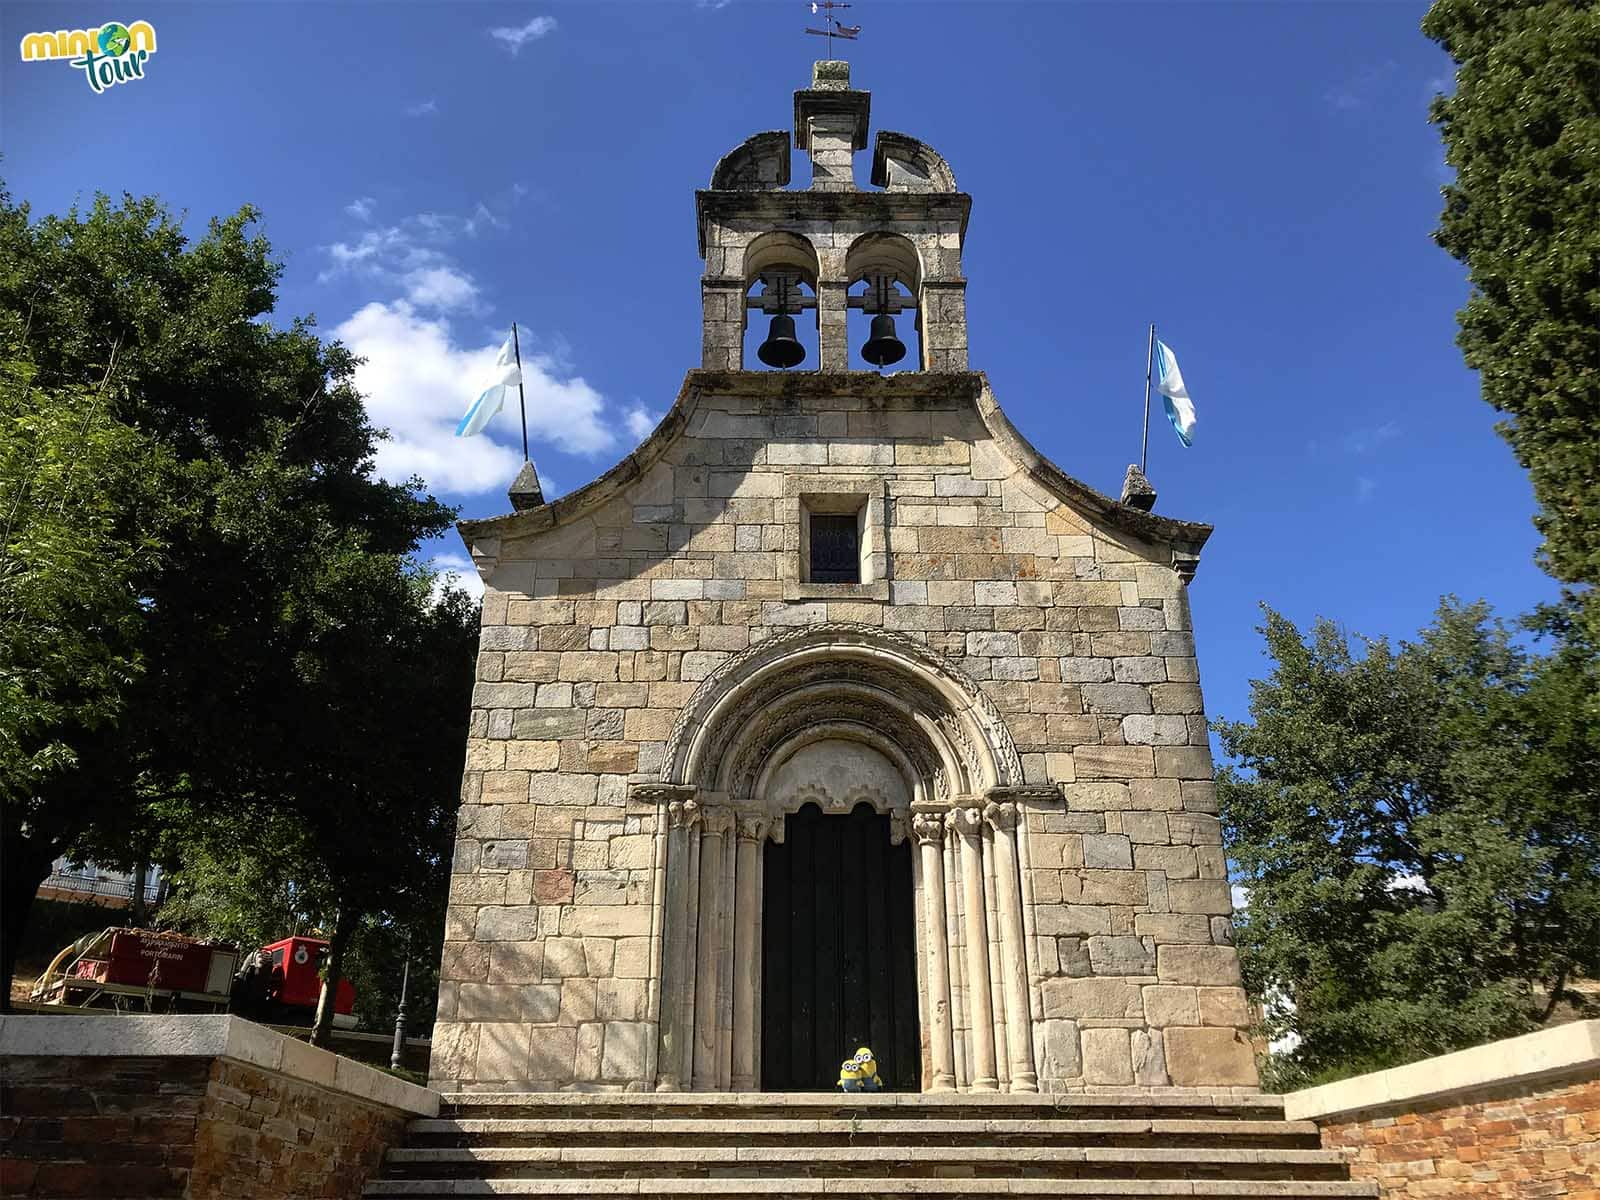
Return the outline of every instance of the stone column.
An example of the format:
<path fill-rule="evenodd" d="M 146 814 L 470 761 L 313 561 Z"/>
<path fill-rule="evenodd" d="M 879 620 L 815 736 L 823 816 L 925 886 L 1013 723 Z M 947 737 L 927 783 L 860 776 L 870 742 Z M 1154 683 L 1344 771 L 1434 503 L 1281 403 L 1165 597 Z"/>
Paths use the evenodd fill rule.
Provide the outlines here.
<path fill-rule="evenodd" d="M 1008 1070 L 1011 1091 L 1033 1093 L 1039 1091 L 1033 1055 L 1032 1033 L 1016 838 L 1018 811 L 1015 802 L 991 803 L 984 808 L 984 819 L 994 830 L 996 893 L 1001 939 L 1002 984 L 1004 996 Z"/>
<path fill-rule="evenodd" d="M 737 827 L 737 852 L 735 874 L 733 998 L 731 1089 L 737 1091 L 753 1091 L 757 1089 L 756 1033 L 759 1020 L 758 1003 L 761 957 L 761 914 L 758 876 L 767 821 L 763 814 L 740 814 Z"/>
<path fill-rule="evenodd" d="M 819 279 L 817 289 L 817 313 L 820 369 L 824 371 L 844 371 L 849 369 L 848 320 L 848 284 L 842 279 Z"/>
<path fill-rule="evenodd" d="M 919 330 L 923 344 L 924 369 L 930 371 L 963 371 L 967 369 L 968 357 L 965 300 L 965 280 L 961 279 L 924 280 L 919 298 Z"/>
<path fill-rule="evenodd" d="M 810 117 L 807 124 L 809 148 L 813 164 L 812 191 L 854 191 L 853 156 L 856 148 L 858 118 L 853 112 L 823 112 Z"/>
<path fill-rule="evenodd" d="M 955 1091 L 954 1057 L 942 845 L 945 824 L 940 813 L 918 813 L 913 817 L 912 831 L 919 847 L 924 905 L 924 938 L 926 954 L 929 1036 L 932 1077 L 928 1090 L 932 1092 Z"/>
<path fill-rule="evenodd" d="M 951 809 L 946 822 L 959 836 L 964 915 L 964 929 L 969 1001 L 968 1005 L 972 1056 L 971 1090 L 975 1092 L 993 1092 L 998 1090 L 997 1070 L 984 898 L 982 851 L 982 813 L 975 807 Z"/>
<path fill-rule="evenodd" d="M 703 332 L 702 368 L 714 370 L 741 370 L 745 324 L 746 289 L 742 280 L 735 278 L 708 278 L 702 278 Z"/>
<path fill-rule="evenodd" d="M 699 806 L 693 799 L 671 801 L 666 807 L 667 835 L 667 862 L 660 1012 L 660 1052 L 657 1091 L 679 1092 L 688 1088 L 692 1070 L 693 1006 L 696 942 L 694 884 L 697 873 Z"/>
<path fill-rule="evenodd" d="M 724 840 L 733 823 L 733 811 L 723 805 L 704 810 L 700 843 L 697 951 L 693 1008 L 692 1090 L 716 1090 L 718 1083 L 718 1059 L 719 961 L 724 952 L 720 937 L 723 890 Z"/>

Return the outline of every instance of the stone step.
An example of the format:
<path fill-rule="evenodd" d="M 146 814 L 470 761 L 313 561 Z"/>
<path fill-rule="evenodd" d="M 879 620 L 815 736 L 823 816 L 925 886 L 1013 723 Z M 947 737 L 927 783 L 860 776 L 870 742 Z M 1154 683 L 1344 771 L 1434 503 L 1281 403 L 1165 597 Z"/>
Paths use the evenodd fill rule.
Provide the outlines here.
<path fill-rule="evenodd" d="M 1052 1173 L 1057 1177 L 1198 1174 L 1208 1177 L 1235 1176 L 1258 1179 L 1270 1174 L 1291 1178 L 1329 1178 L 1344 1172 L 1345 1160 L 1337 1153 L 1315 1150 L 1118 1147 L 897 1146 L 785 1147 L 712 1146 L 708 1147 L 577 1146 L 573 1147 L 472 1147 L 391 1150 L 386 1164 L 391 1174 L 486 1178 L 572 1176 L 658 1176 L 669 1174 L 816 1177 L 850 1177 L 862 1171 L 895 1167 L 894 1175 L 939 1175 L 954 1166 L 973 1176 L 1015 1175 L 1018 1171 Z"/>
<path fill-rule="evenodd" d="M 1189 1114 L 1216 1119 L 1283 1119 L 1283 1098 L 1255 1093 L 1209 1092 L 1172 1089 L 1162 1092 L 1115 1092 L 1033 1096 L 1009 1094 L 899 1093 L 847 1096 L 834 1093 L 453 1093 L 443 1096 L 442 1115 L 623 1116 L 646 1112 L 660 1116 L 738 1118 L 809 1117 L 828 1114 L 848 1115 L 889 1110 L 908 1116 L 971 1115 L 1033 1119 L 1048 1115 L 1089 1116 L 1176 1116 Z"/>
<path fill-rule="evenodd" d="M 1105 1198 L 1122 1197 L 1131 1200 L 1161 1200 L 1172 1197 L 1209 1197 L 1215 1200 L 1301 1200 L 1314 1197 L 1377 1197 L 1377 1184 L 1371 1181 L 1181 1180 L 1048 1179 L 1032 1178 L 891 1178 L 856 1176 L 840 1178 L 557 1179 L 383 1180 L 367 1184 L 363 1194 L 374 1197 L 445 1198 L 504 1195 L 538 1195 L 576 1197 L 632 1196 L 646 1198 L 699 1194 L 729 1198 L 838 1196 L 847 1194 L 860 1200 L 911 1195 L 967 1196 L 977 1194 Z"/>
<path fill-rule="evenodd" d="M 929 1117 L 907 1118 L 892 1114 L 882 1116 L 866 1114 L 854 1117 L 697 1119 L 669 1117 L 458 1117 L 415 1120 L 408 1125 L 409 1136 L 419 1139 L 587 1139 L 596 1137 L 645 1139 L 690 1138 L 709 1141 L 761 1139 L 812 1142 L 831 1137 L 902 1137 L 981 1140 L 998 1136 L 1033 1139 L 1074 1140 L 1104 1137 L 1164 1137 L 1197 1141 L 1217 1139 L 1317 1139 L 1317 1127 L 1311 1122 L 1145 1118 L 1098 1120 L 1045 1116 L 1026 1119 L 977 1117 L 959 1118 Z"/>

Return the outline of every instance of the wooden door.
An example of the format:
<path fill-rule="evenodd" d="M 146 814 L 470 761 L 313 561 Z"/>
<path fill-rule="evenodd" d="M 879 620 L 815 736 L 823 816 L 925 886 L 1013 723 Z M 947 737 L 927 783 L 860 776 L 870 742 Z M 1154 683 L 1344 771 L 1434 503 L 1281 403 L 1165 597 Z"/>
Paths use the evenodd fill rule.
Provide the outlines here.
<path fill-rule="evenodd" d="M 913 920 L 912 849 L 909 841 L 890 845 L 889 819 L 861 803 L 849 816 L 827 816 L 814 804 L 787 818 L 784 843 L 765 846 L 761 1082 L 765 1091 L 835 1090 L 840 1062 L 864 1044 L 874 1050 L 886 1089 L 920 1091 L 920 1059 Z"/>

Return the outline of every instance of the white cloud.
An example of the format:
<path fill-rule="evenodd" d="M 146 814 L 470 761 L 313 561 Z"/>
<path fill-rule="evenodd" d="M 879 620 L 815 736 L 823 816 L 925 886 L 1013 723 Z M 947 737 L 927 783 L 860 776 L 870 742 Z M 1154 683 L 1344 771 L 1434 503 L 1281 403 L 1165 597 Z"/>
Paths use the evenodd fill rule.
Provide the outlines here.
<path fill-rule="evenodd" d="M 1393 60 L 1384 60 L 1363 67 L 1342 82 L 1326 90 L 1323 97 L 1324 101 L 1335 110 L 1349 112 L 1364 108 L 1379 98 L 1398 69 L 1398 63 Z"/>
<path fill-rule="evenodd" d="M 635 441 L 641 441 L 650 435 L 665 414 L 651 412 L 642 405 L 636 402 L 625 414 L 626 428 Z"/>
<path fill-rule="evenodd" d="M 477 286 L 470 276 L 450 266 L 432 266 L 413 270 L 404 277 L 407 301 L 418 307 L 446 310 L 475 307 L 478 294 Z"/>
<path fill-rule="evenodd" d="M 489 34 L 507 48 L 513 56 L 519 55 L 521 49 L 527 42 L 540 39 L 554 31 L 557 25 L 555 18 L 547 16 L 539 16 L 531 19 L 521 27 L 499 27 L 489 29 Z"/>
<path fill-rule="evenodd" d="M 462 554 L 449 553 L 437 555 L 426 565 L 437 573 L 432 590 L 433 601 L 437 603 L 446 588 L 451 587 L 467 592 L 474 600 L 481 600 L 484 592 L 484 583 L 471 561 Z"/>
<path fill-rule="evenodd" d="M 407 106 L 404 111 L 408 117 L 418 117 L 435 114 L 439 111 L 436 101 L 431 98 L 422 102 Z"/>
<path fill-rule="evenodd" d="M 364 362 L 356 370 L 356 386 L 364 393 L 371 421 L 391 434 L 376 450 L 376 468 L 381 477 L 395 482 L 418 474 L 437 492 L 479 494 L 505 487 L 520 465 L 520 451 L 487 436 L 456 438 L 453 429 L 490 372 L 501 338 L 476 346 L 458 344 L 445 317 L 425 314 L 404 299 L 366 304 L 333 331 Z M 559 371 L 548 357 L 537 355 L 523 359 L 530 437 L 572 454 L 596 455 L 615 447 L 617 421 L 600 394 L 580 377 Z M 514 396 L 489 425 L 493 433 L 520 444 Z"/>
<path fill-rule="evenodd" d="M 1374 427 L 1362 427 L 1345 434 L 1342 439 L 1344 449 L 1351 454 L 1368 455 L 1384 444 L 1402 435 L 1403 429 L 1396 421 L 1390 420 Z"/>
<path fill-rule="evenodd" d="M 337 242 L 325 248 L 331 263 L 318 277 L 321 283 L 346 275 L 356 275 L 391 287 L 402 293 L 413 306 L 440 310 L 477 309 L 479 290 L 475 280 L 440 248 L 457 238 L 461 224 L 451 225 L 445 217 L 424 213 L 396 225 L 363 230 L 354 240 Z"/>
<path fill-rule="evenodd" d="M 375 201 L 373 197 L 359 197 L 346 206 L 345 212 L 361 221 L 366 221 L 370 219 Z"/>

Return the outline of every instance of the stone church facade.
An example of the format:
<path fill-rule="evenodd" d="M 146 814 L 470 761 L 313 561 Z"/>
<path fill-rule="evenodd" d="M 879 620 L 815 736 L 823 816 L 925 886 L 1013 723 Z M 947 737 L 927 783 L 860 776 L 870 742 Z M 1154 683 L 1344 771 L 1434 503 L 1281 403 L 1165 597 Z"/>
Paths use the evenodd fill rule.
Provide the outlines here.
<path fill-rule="evenodd" d="M 1187 592 L 1209 529 L 1102 496 L 1045 461 L 1003 414 L 984 376 L 968 369 L 962 253 L 970 202 L 937 152 L 905 134 L 877 133 L 868 189 L 853 182 L 853 155 L 866 148 L 869 101 L 841 63 L 818 63 L 812 86 L 795 94 L 793 143 L 812 158 L 811 186 L 790 189 L 790 133 L 759 133 L 721 160 L 696 205 L 703 258 L 703 356 L 654 434 L 597 482 L 547 505 L 526 475 L 513 490 L 515 513 L 460 526 L 487 588 L 432 1050 L 432 1085 L 446 1091 L 755 1091 L 824 1088 L 858 1043 L 872 1044 L 892 1087 L 936 1093 L 1255 1088 Z M 815 370 L 746 370 L 747 323 L 788 314 L 816 321 Z M 852 308 L 916 331 L 910 358 L 895 374 L 851 369 L 846 338 Z"/>

